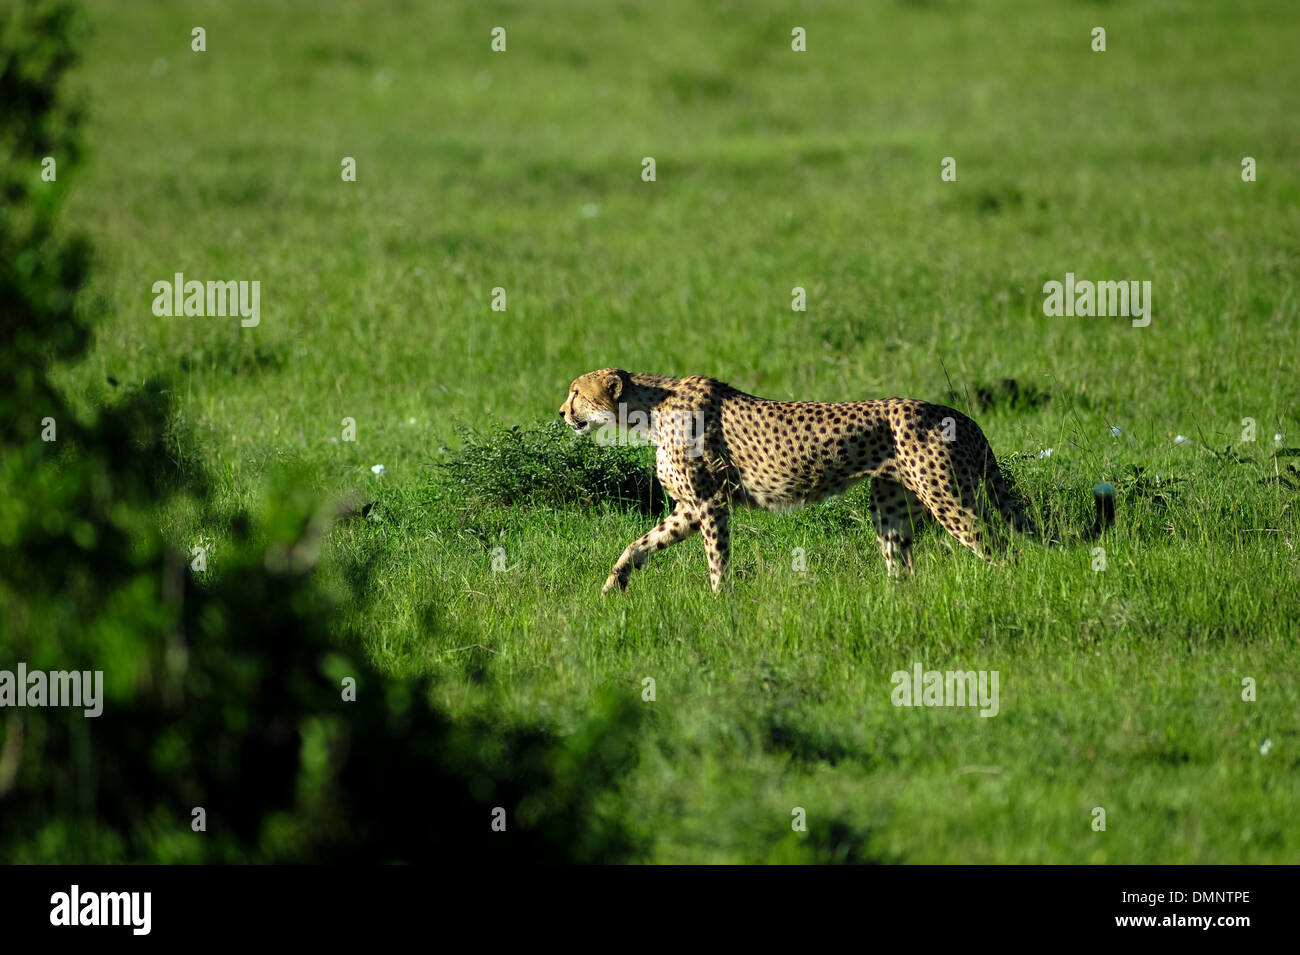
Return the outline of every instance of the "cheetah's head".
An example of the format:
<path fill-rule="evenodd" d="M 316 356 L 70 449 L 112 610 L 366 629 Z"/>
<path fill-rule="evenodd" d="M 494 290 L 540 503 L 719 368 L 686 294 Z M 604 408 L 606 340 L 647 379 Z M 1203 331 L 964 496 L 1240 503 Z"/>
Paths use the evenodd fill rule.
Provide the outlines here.
<path fill-rule="evenodd" d="M 607 368 L 582 375 L 570 384 L 568 396 L 560 409 L 560 417 L 580 435 L 595 427 L 616 425 L 618 417 L 618 402 L 625 392 L 628 373 L 619 369 Z"/>

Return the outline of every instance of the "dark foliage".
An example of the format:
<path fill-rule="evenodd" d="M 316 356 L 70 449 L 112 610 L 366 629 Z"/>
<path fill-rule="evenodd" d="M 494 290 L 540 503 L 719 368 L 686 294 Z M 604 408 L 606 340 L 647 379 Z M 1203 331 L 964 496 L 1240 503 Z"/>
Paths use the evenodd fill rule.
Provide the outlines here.
<path fill-rule="evenodd" d="M 385 679 L 341 649 L 329 633 L 331 610 L 312 574 L 333 510 L 310 499 L 290 474 L 268 489 L 261 510 L 232 516 L 233 539 L 217 548 L 204 575 L 165 544 L 157 528 L 158 506 L 178 492 L 205 499 L 206 483 L 178 449 L 188 438 L 168 430 L 173 418 L 163 384 L 123 390 L 93 421 L 80 421 L 49 381 L 51 364 L 81 355 L 91 332 L 75 306 L 90 263 L 86 243 L 60 235 L 56 215 L 59 191 L 76 152 L 76 115 L 62 105 L 61 79 L 74 58 L 79 19 L 65 7 L 28 2 L 0 20 L 0 339 L 6 359 L 0 366 L 0 670 L 103 671 L 102 715 L 87 718 L 81 708 L 0 708 L 0 862 L 83 862 L 608 861 L 624 858 L 633 848 L 601 803 L 633 751 L 631 704 L 606 701 L 578 730 L 563 737 L 543 728 L 451 719 L 429 705 L 426 685 Z M 58 157 L 58 182 L 40 181 L 40 158 Z M 490 828 L 494 808 L 505 809 L 506 832 Z M 198 807 L 207 815 L 204 832 L 191 826 Z M 367 584 L 361 572 L 351 581 L 359 596 Z"/>
<path fill-rule="evenodd" d="M 973 411 L 988 411 L 996 409 L 1005 409 L 1012 412 L 1021 413 L 1037 409 L 1051 400 L 1051 395 L 1031 384 L 1022 384 L 1014 378 L 1004 378 L 999 382 L 978 384 L 966 394 L 961 394 L 955 391 L 950 392 L 950 400 L 960 405 L 969 400 L 973 405 Z"/>

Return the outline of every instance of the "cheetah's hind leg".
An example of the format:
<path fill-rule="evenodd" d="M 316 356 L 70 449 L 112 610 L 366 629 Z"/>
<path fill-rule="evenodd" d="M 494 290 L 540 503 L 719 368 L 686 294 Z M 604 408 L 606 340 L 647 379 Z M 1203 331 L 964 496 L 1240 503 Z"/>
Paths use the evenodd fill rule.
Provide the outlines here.
<path fill-rule="evenodd" d="M 904 568 L 910 574 L 914 573 L 912 550 L 915 530 L 925 514 L 925 509 L 914 493 L 900 483 L 889 479 L 877 477 L 872 479 L 869 494 L 869 509 L 889 577 L 900 576 Z"/>

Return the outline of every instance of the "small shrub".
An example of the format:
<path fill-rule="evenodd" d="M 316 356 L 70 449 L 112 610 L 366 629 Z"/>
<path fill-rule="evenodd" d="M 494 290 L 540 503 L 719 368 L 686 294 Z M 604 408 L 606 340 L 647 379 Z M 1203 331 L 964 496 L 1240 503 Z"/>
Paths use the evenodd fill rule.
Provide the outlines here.
<path fill-rule="evenodd" d="M 444 448 L 447 459 L 436 464 L 440 479 L 434 479 L 438 493 L 479 505 L 513 506 L 527 504 L 559 508 L 575 506 L 594 507 L 604 500 L 652 514 L 663 510 L 666 498 L 654 475 L 651 448 L 609 447 L 576 435 L 557 422 L 534 428 L 507 427 L 480 433 L 461 429 L 462 447 L 454 452 Z"/>

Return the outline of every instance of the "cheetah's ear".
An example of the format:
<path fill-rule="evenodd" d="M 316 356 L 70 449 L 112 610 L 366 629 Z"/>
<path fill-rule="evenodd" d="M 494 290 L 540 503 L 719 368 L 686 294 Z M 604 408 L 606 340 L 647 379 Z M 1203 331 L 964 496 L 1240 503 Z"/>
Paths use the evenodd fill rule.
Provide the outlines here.
<path fill-rule="evenodd" d="M 627 374 L 619 369 L 614 369 L 609 372 L 605 379 L 605 385 L 611 402 L 617 402 L 623 394 L 624 386 L 624 378 Z"/>

